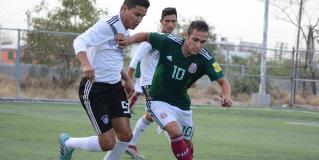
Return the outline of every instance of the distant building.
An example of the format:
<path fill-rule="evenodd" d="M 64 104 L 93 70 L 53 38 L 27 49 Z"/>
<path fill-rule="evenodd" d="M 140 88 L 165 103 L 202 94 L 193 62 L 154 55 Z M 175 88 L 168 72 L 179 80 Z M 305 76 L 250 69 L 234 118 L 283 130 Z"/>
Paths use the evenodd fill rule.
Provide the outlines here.
<path fill-rule="evenodd" d="M 17 45 L 15 45 L 12 43 L 3 43 L 1 44 L 0 57 L 0 61 L 1 63 L 10 64 L 14 64 L 16 59 L 16 57 Z"/>
<path fill-rule="evenodd" d="M 0 63 L 9 64 L 14 64 L 16 60 L 17 44 L 15 43 L 7 43 L 3 42 L 1 45 L 0 52 Z M 22 53 L 20 50 L 20 58 L 22 54 Z"/>
<path fill-rule="evenodd" d="M 240 41 L 239 44 L 239 51 L 244 52 L 254 52 L 261 53 L 262 51 L 263 45 L 261 43 L 251 42 Z"/>
<path fill-rule="evenodd" d="M 229 57 L 229 58 L 233 56 L 237 56 L 243 58 L 248 58 L 251 54 L 253 52 L 261 53 L 262 49 L 262 44 L 260 43 L 248 42 L 240 41 L 239 44 L 235 44 L 234 42 L 229 42 L 226 37 L 222 37 L 220 41 L 216 41 L 212 43 L 216 44 L 218 49 L 220 49 L 221 53 L 226 56 L 228 53 Z"/>

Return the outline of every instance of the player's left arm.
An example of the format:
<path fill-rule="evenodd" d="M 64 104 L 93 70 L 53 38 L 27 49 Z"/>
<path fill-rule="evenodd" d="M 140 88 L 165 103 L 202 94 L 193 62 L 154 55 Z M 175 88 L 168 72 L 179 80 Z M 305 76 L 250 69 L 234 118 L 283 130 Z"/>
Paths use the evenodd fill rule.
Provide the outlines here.
<path fill-rule="evenodd" d="M 217 83 L 221 86 L 222 90 L 221 105 L 224 107 L 230 107 L 232 106 L 231 93 L 231 86 L 228 80 L 224 77 L 223 77 L 219 79 L 218 78 Z"/>
<path fill-rule="evenodd" d="M 121 73 L 121 79 L 123 80 L 123 84 L 124 88 L 127 98 L 129 98 L 133 95 L 134 91 L 133 83 L 130 77 L 122 70 Z"/>
<path fill-rule="evenodd" d="M 222 90 L 221 101 L 221 106 L 224 107 L 228 107 L 228 108 L 232 106 L 231 93 L 231 86 L 228 80 L 225 78 L 222 70 L 218 64 L 213 57 L 206 61 L 207 68 L 206 72 L 209 77 L 210 77 L 211 81 L 216 81 L 220 86 Z M 206 57 L 209 57 L 208 53 L 207 55 L 206 53 Z"/>

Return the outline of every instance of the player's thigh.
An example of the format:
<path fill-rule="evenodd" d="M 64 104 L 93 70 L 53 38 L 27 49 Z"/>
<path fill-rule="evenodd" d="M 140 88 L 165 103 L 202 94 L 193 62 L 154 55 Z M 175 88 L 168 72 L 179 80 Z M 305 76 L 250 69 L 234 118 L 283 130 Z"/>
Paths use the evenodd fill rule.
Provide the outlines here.
<path fill-rule="evenodd" d="M 99 135 L 108 131 L 112 128 L 112 124 L 111 123 L 109 113 L 108 103 L 106 99 L 108 95 L 109 89 L 111 87 L 109 87 L 102 83 L 92 82 L 86 80 L 82 80 L 79 91 L 79 95 L 81 102 L 81 103 L 87 114 L 95 130 L 97 135 Z"/>
<path fill-rule="evenodd" d="M 128 109 L 128 104 L 124 90 L 123 86 L 120 84 L 113 88 L 113 89 L 108 98 L 111 121 L 112 121 L 112 125 L 116 134 L 118 139 L 125 142 L 130 141 L 130 140 L 132 136 L 132 131 L 131 131 L 129 118 L 131 117 L 129 107 Z"/>
<path fill-rule="evenodd" d="M 117 137 L 117 139 L 121 140 L 122 141 L 127 142 L 131 140 L 132 136 L 132 131 L 130 126 L 130 122 L 128 117 L 114 117 L 116 118 L 112 118 L 112 124 Z"/>
<path fill-rule="evenodd" d="M 112 90 L 112 91 L 107 94 L 109 95 L 107 98 L 109 108 L 110 116 L 112 119 L 118 117 L 125 117 L 130 118 L 131 116 L 130 111 L 128 105 L 128 103 L 125 92 L 124 93 L 124 88 L 119 82 Z"/>
<path fill-rule="evenodd" d="M 179 125 L 176 121 L 172 121 L 168 123 L 167 123 L 164 128 L 165 131 L 167 132 L 170 137 L 170 138 L 174 138 L 178 137 L 182 135 L 182 133 L 180 129 Z"/>
<path fill-rule="evenodd" d="M 147 107 L 148 111 L 151 115 L 154 120 L 161 128 L 166 130 L 169 134 L 170 136 L 174 134 L 174 135 L 180 133 L 180 130 L 178 125 L 176 116 L 173 111 L 171 107 L 168 103 L 160 101 L 148 101 L 147 103 Z"/>

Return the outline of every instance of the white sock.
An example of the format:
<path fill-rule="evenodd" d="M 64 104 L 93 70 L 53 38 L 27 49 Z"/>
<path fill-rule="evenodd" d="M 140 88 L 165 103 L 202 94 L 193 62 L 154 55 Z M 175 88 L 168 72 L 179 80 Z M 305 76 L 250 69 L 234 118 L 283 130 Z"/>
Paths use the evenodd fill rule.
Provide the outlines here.
<path fill-rule="evenodd" d="M 142 133 L 147 128 L 151 122 L 148 121 L 145 117 L 146 116 L 142 116 L 137 122 L 134 129 L 133 134 L 133 136 L 130 142 L 130 144 L 135 145 L 137 144 L 137 142 L 139 139 Z"/>
<path fill-rule="evenodd" d="M 107 153 L 103 160 L 120 160 L 123 153 L 126 149 L 128 145 L 128 143 L 127 142 L 123 142 L 118 140 L 117 141 L 113 149 Z"/>
<path fill-rule="evenodd" d="M 65 143 L 66 147 L 70 148 L 86 150 L 87 151 L 102 151 L 100 146 L 99 143 L 98 136 L 92 136 L 90 137 L 76 138 L 72 138 L 70 137 Z"/>

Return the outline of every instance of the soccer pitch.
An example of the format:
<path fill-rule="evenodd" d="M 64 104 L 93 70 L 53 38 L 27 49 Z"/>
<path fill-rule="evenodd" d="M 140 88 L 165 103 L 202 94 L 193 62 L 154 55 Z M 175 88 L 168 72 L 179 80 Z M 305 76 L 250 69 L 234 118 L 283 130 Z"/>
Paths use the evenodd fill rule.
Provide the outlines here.
<path fill-rule="evenodd" d="M 195 155 L 196 160 L 319 160 L 319 112 L 313 112 L 285 109 L 284 110 L 264 108 L 259 109 L 255 108 L 240 108 L 224 109 L 217 107 L 193 108 L 193 118 L 195 126 L 195 133 L 193 138 Z M 0 160 L 58 160 L 59 148 L 57 140 L 60 132 L 69 132 L 71 136 L 78 137 L 94 135 L 93 129 L 81 105 L 43 104 L 19 103 L 0 103 Z M 149 160 L 174 160 L 169 144 L 164 134 L 157 135 L 156 128 L 154 124 L 144 132 L 138 144 L 141 153 Z M 90 152 L 75 150 L 72 160 L 100 160 L 104 158 L 105 153 L 95 152 Z M 143 114 L 144 109 L 141 105 L 134 108 L 135 114 L 132 115 L 132 129 L 137 119 Z M 130 159 L 128 155 L 124 155 L 122 159 Z"/>

